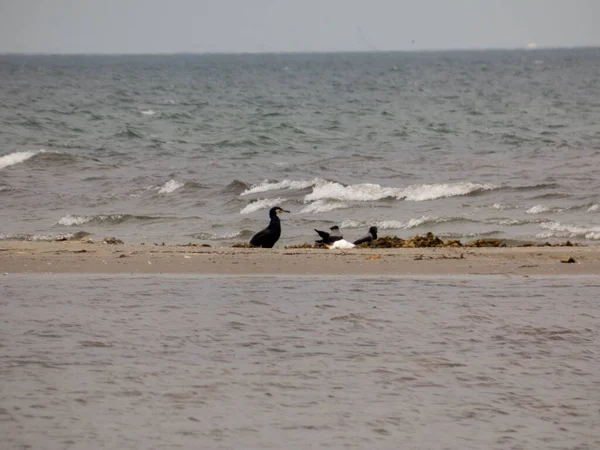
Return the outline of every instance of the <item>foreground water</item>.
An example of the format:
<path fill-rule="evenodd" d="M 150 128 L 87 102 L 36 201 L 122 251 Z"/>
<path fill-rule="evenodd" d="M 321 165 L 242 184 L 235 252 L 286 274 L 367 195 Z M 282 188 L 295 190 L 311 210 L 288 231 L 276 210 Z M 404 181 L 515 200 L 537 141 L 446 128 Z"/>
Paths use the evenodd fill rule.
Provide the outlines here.
<path fill-rule="evenodd" d="M 516 277 L 376 278 L 129 276 L 10 276 L 5 276 L 0 290 L 0 430 L 5 448 L 146 448 L 150 449 L 201 448 L 408 448 L 457 450 L 491 448 L 522 449 L 596 449 L 600 447 L 600 384 L 598 279 L 591 277 L 531 278 Z"/>
<path fill-rule="evenodd" d="M 339 224 L 351 241 L 365 233 L 369 225 L 377 225 L 382 233 L 407 237 L 430 230 L 443 237 L 469 240 L 484 236 L 521 240 L 597 242 L 600 238 L 600 178 L 596 175 L 600 153 L 600 49 L 567 49 L 563 50 L 290 55 L 57 56 L 0 55 L 0 238 L 49 239 L 79 232 L 92 233 L 94 238 L 114 235 L 132 243 L 151 241 L 228 243 L 245 240 L 266 225 L 268 208 L 277 204 L 293 212 L 285 218 L 281 245 L 309 242 L 316 238 L 313 229 Z"/>

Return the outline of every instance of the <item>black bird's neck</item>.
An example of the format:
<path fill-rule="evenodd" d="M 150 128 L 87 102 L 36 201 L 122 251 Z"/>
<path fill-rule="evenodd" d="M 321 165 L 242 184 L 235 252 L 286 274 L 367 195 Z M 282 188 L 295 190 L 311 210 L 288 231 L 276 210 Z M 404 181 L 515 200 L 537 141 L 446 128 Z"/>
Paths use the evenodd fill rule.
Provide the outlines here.
<path fill-rule="evenodd" d="M 280 229 L 280 221 L 279 217 L 275 214 L 270 216 L 270 222 L 268 226 L 269 229 Z"/>

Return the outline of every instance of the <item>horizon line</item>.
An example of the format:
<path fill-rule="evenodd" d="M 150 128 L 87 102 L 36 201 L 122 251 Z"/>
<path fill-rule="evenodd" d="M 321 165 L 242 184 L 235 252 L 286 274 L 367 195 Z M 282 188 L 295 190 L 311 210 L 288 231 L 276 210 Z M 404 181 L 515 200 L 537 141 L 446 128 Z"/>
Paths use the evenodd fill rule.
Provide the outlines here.
<path fill-rule="evenodd" d="M 125 52 L 121 53 L 111 52 L 22 52 L 0 51 L 0 56 L 164 56 L 187 55 L 220 55 L 224 56 L 249 55 L 309 55 L 314 54 L 318 55 L 335 54 L 399 53 L 455 52 L 511 51 L 516 51 L 533 52 L 541 50 L 565 50 L 588 49 L 600 49 L 600 45 L 577 45 L 575 46 L 538 46 L 531 48 L 526 46 L 520 47 L 483 47 L 412 49 L 380 50 L 317 50 L 295 51 L 185 51 L 159 52 Z"/>

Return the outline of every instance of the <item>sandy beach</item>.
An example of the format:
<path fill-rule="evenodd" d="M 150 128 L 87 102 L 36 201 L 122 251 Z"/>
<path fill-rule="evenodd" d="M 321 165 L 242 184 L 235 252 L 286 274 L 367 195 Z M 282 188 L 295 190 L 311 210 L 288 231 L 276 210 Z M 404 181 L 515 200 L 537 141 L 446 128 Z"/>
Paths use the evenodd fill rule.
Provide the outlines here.
<path fill-rule="evenodd" d="M 336 250 L 318 249 L 255 249 L 169 245 L 114 245 L 99 243 L 67 242 L 33 242 L 5 241 L 0 244 L 0 273 L 71 273 L 150 274 L 154 273 L 175 274 L 210 274 L 243 275 L 277 274 L 288 275 L 437 275 L 513 274 L 528 275 L 579 275 L 600 274 L 600 247 L 526 247 L 490 248 L 424 248 Z M 571 257 L 574 262 L 566 264 Z"/>

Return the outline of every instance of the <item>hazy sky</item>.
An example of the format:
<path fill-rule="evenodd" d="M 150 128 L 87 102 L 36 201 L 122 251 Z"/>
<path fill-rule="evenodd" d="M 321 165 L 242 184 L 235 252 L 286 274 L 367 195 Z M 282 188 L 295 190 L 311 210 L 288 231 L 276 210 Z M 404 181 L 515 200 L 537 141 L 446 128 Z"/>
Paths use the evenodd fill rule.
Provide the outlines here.
<path fill-rule="evenodd" d="M 326 51 L 349 50 L 399 50 L 477 48 L 522 48 L 532 41 L 543 47 L 600 46 L 600 0 L 0 0 L 0 52 L 103 53 L 239 52 Z"/>

